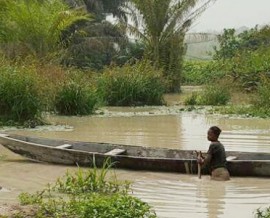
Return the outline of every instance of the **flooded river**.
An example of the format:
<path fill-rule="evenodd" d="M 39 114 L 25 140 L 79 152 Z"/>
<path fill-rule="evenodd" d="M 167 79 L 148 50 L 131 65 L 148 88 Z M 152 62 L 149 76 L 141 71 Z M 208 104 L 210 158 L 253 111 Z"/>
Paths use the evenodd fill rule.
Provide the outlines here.
<path fill-rule="evenodd" d="M 270 119 L 240 118 L 228 116 L 206 115 L 202 112 L 183 112 L 180 106 L 174 105 L 167 107 L 125 108 L 106 108 L 96 116 L 75 117 L 48 116 L 47 120 L 55 125 L 39 127 L 35 129 L 0 129 L 0 131 L 10 132 L 27 135 L 85 141 L 107 142 L 156 147 L 161 147 L 207 151 L 209 143 L 206 139 L 207 129 L 212 125 L 219 125 L 223 131 L 220 138 L 227 150 L 256 151 L 270 152 Z M 173 173 L 160 173 L 117 170 L 118 179 L 126 179 L 134 181 L 133 186 L 133 194 L 150 204 L 155 210 L 158 217 L 175 218 L 184 217 L 193 218 L 222 218 L 233 217 L 244 218 L 253 217 L 255 210 L 260 207 L 270 206 L 270 184 L 269 179 L 255 178 L 241 178 L 233 177 L 229 182 L 220 182 L 210 181 L 208 175 L 199 180 L 196 175 L 184 175 Z M 0 165 L 0 185 L 4 187 L 0 192 L 0 204 L 16 202 L 16 196 L 23 191 L 34 191 L 42 189 L 49 182 L 54 182 L 57 178 L 65 173 L 67 169 L 75 170 L 75 167 L 69 167 L 35 163 L 30 162 L 0 147 L 1 156 Z"/>

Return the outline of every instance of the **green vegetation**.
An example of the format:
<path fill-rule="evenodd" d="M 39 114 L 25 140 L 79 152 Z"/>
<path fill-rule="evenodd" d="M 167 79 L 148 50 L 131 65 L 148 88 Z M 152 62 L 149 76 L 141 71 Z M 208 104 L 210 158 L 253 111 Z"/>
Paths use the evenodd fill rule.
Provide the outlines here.
<path fill-rule="evenodd" d="M 199 104 L 202 105 L 226 105 L 230 99 L 230 94 L 227 88 L 217 85 L 208 85 L 198 97 L 197 99 Z"/>
<path fill-rule="evenodd" d="M 191 60 L 193 61 L 186 60 L 183 65 L 182 82 L 183 85 L 203 85 L 220 80 L 221 79 L 225 76 L 225 72 L 220 69 L 219 70 L 219 65 L 214 61 L 197 61 Z"/>
<path fill-rule="evenodd" d="M 83 1 L 68 1 L 71 7 L 75 5 L 85 8 L 92 16 L 91 22 L 82 22 L 78 23 L 67 31 L 74 36 L 69 40 L 69 45 L 66 52 L 62 57 L 62 63 L 66 66 L 73 66 L 82 69 L 89 69 L 99 71 L 112 64 L 123 64 L 123 61 L 128 61 L 134 57 L 138 57 L 128 47 L 132 44 L 129 40 L 124 30 L 119 27 L 119 25 L 106 21 L 108 14 L 112 14 L 115 18 L 122 19 L 126 19 L 126 14 L 121 10 L 127 0 L 116 0 L 110 1 L 106 0 L 92 1 L 87 0 Z"/>
<path fill-rule="evenodd" d="M 0 66 L 0 120 L 8 124 L 14 125 L 14 121 L 16 123 L 22 124 L 27 121 L 38 122 L 42 110 L 42 106 L 38 83 L 37 75 L 29 69 L 25 69 L 27 68 L 5 65 Z"/>
<path fill-rule="evenodd" d="M 1 121 L 0 125 L 19 125 L 26 124 L 26 126 L 35 126 L 41 122 L 43 112 L 55 112 L 62 115 L 86 115 L 93 114 L 97 108 L 103 104 L 112 105 L 134 106 L 139 105 L 159 105 L 163 104 L 163 96 L 166 85 L 160 71 L 156 69 L 148 62 L 139 62 L 133 65 L 128 64 L 121 67 L 115 67 L 107 68 L 103 73 L 98 76 L 92 72 L 85 72 L 73 69 L 68 70 L 56 65 L 38 64 L 35 60 L 26 64 L 26 65 L 20 68 L 21 62 L 15 63 L 2 58 L 0 72 L 0 85 L 1 107 L 0 111 Z"/>
<path fill-rule="evenodd" d="M 269 84 L 270 56 L 269 25 L 261 28 L 256 27 L 239 34 L 233 29 L 226 29 L 217 38 L 219 46 L 214 49 L 213 61 L 183 61 L 183 56 L 186 51 L 184 40 L 187 31 L 193 20 L 208 7 L 211 0 L 199 1 L 182 1 L 160 0 L 155 2 L 138 0 L 118 0 L 112 3 L 106 0 L 99 1 L 94 4 L 88 1 L 48 1 L 2 0 L 0 4 L 0 46 L 1 62 L 0 77 L 1 108 L 0 112 L 1 124 L 21 124 L 39 121 L 43 112 L 54 112 L 65 115 L 83 115 L 92 114 L 101 103 L 114 106 L 126 106 L 159 105 L 164 104 L 163 97 L 164 92 L 180 92 L 180 84 L 205 86 L 202 93 L 195 93 L 185 100 L 186 105 L 226 105 L 230 103 L 223 111 L 250 114 L 256 116 L 269 116 L 268 92 Z M 250 93 L 256 100 L 239 105 L 235 105 L 231 98 L 235 91 L 237 86 L 237 92 Z M 106 21 L 106 16 L 109 12 L 118 18 L 119 23 L 115 24 Z M 128 40 L 129 33 L 134 39 Z M 234 88 L 226 86 L 234 83 Z M 134 20 L 131 25 L 129 18 Z"/>
<path fill-rule="evenodd" d="M 228 89 L 219 85 L 207 85 L 202 92 L 198 93 L 193 93 L 188 97 L 186 98 L 184 103 L 187 105 L 225 105 L 229 102 L 230 98 L 230 93 Z"/>
<path fill-rule="evenodd" d="M 255 217 L 258 218 L 270 218 L 270 207 L 263 209 L 260 208 L 258 209 L 257 210 L 255 214 Z"/>
<path fill-rule="evenodd" d="M 196 0 L 186 0 L 182 1 L 178 0 L 175 1 L 171 0 L 158 0 L 154 1 L 144 0 L 131 0 L 125 9 L 127 11 L 133 22 L 125 22 L 124 26 L 125 26 L 130 34 L 142 40 L 142 42 L 145 46 L 145 58 L 153 62 L 154 66 L 163 69 L 164 78 L 166 78 L 168 82 L 168 92 L 179 92 L 180 90 L 181 77 L 183 57 L 185 50 L 184 41 L 185 35 L 195 18 L 206 9 L 211 0 L 200 1 Z"/>
<path fill-rule="evenodd" d="M 81 75 L 80 79 L 77 75 L 76 78 L 72 78 L 62 84 L 56 92 L 54 103 L 55 109 L 58 114 L 65 115 L 85 115 L 92 114 L 98 102 L 98 98 L 95 91 L 95 88 L 91 87 L 89 83 L 89 79 L 87 80 L 86 76 L 82 75 Z M 85 78 L 88 83 L 84 81 Z M 79 73 L 76 74 L 80 75 Z"/>
<path fill-rule="evenodd" d="M 270 79 L 264 79 L 266 80 L 262 81 L 258 87 L 257 95 L 255 100 L 254 101 L 254 106 L 257 106 L 255 107 L 266 109 L 270 111 L 270 91 L 269 93 L 270 87 Z"/>
<path fill-rule="evenodd" d="M 246 116 L 251 117 L 249 116 L 256 117 L 261 117 L 263 118 L 270 117 L 270 107 L 269 103 L 270 95 L 269 93 L 270 83 L 269 79 L 265 79 L 258 87 L 258 89 L 253 95 L 249 94 L 251 99 L 250 104 L 242 104 L 232 105 L 228 107 L 220 108 L 216 108 L 215 111 L 224 114 L 237 114 Z"/>
<path fill-rule="evenodd" d="M 233 82 L 236 82 L 244 90 L 249 91 L 253 91 L 257 89 L 257 87 L 261 81 L 261 78 L 265 76 L 270 69 L 270 61 L 269 57 L 270 51 L 270 44 L 269 40 L 270 28 L 266 26 L 260 29 L 255 28 L 237 35 L 235 33 L 235 29 L 224 30 L 223 34 L 218 36 L 220 46 L 219 50 L 216 50 L 216 54 L 214 56 L 219 65 L 223 67 L 223 71 L 232 78 Z"/>
<path fill-rule="evenodd" d="M 225 29 L 222 35 L 218 35 L 219 47 L 215 49 L 214 60 L 205 62 L 193 61 L 188 61 L 184 62 L 183 81 L 189 85 L 202 85 L 206 87 L 199 93 L 194 93 L 184 100 L 186 105 L 225 105 L 230 102 L 230 106 L 213 108 L 215 112 L 230 114 L 238 114 L 247 116 L 270 117 L 269 104 L 269 97 L 270 80 L 269 76 L 270 66 L 270 43 L 269 39 L 270 29 L 269 25 L 261 28 L 256 27 L 239 34 L 233 29 Z M 240 102 L 233 100 L 237 94 L 246 93 L 250 97 L 245 101 L 241 100 Z M 214 86 L 208 84 L 215 84 Z"/>
<path fill-rule="evenodd" d="M 136 217 L 155 218 L 156 216 L 148 204 L 128 194 L 130 190 L 128 181 L 123 182 L 117 181 L 116 177 L 109 177 L 108 173 L 112 165 L 106 160 L 102 169 L 93 168 L 88 170 L 83 170 L 79 168 L 77 172 L 74 174 L 67 172 L 65 176 L 57 180 L 56 184 L 34 194 L 22 193 L 19 197 L 22 205 L 28 205 L 33 208 L 32 214 L 26 214 L 20 213 L 16 214 L 16 217 L 37 217 L 41 218 L 50 217 L 76 217 L 80 218 L 93 217 L 106 217 L 111 218 L 122 217 L 131 218 Z"/>
<path fill-rule="evenodd" d="M 88 15 L 82 10 L 70 10 L 68 6 L 61 0 L 40 1 L 36 0 L 29 1 L 21 0 L 17 1 L 13 0 L 2 0 L 0 3 L 0 41 L 2 49 L 7 56 L 11 58 L 16 58 L 30 55 L 38 57 L 41 59 L 54 53 L 59 53 L 65 44 L 61 44 L 61 40 L 62 32 L 77 22 L 88 19 Z"/>
<path fill-rule="evenodd" d="M 123 105 L 127 106 L 146 105 L 158 105 L 163 104 L 163 95 L 165 91 L 180 91 L 182 57 L 185 51 L 183 41 L 185 34 L 193 19 L 205 9 L 210 1 L 205 1 L 197 10 L 198 1 L 158 1 L 156 5 L 150 2 L 117 0 L 112 3 L 106 0 L 99 1 L 94 4 L 88 1 L 72 1 L 40 0 L 27 1 L 3 0 L 0 4 L 0 53 L 3 63 L 0 70 L 1 81 L 0 92 L 2 97 L 1 108 L 1 125 L 28 123 L 42 119 L 42 113 L 55 111 L 60 114 L 69 115 L 82 115 L 93 114 L 101 98 L 107 105 Z M 138 18 L 150 12 L 150 16 L 144 17 L 145 31 L 140 33 L 139 28 L 131 28 L 127 22 L 127 9 L 135 9 L 129 15 L 134 18 Z M 122 21 L 115 25 L 106 20 L 107 13 L 111 13 Z M 77 73 L 81 80 L 73 80 L 69 72 Z M 98 78 L 96 82 L 86 76 L 93 73 Z M 128 33 L 133 34 L 135 41 L 127 38 Z M 88 73 L 94 68 L 95 72 Z M 76 68 L 81 68 L 80 74 L 79 72 Z M 142 59 L 146 59 L 141 62 L 136 62 Z"/>
<path fill-rule="evenodd" d="M 163 96 L 165 89 L 164 81 L 162 79 L 161 73 L 156 69 L 148 62 L 138 62 L 137 64 L 131 65 L 125 65 L 122 67 L 110 68 L 106 69 L 103 75 L 99 78 L 98 91 L 100 95 L 106 103 L 111 106 L 124 106 L 153 105 L 161 105 L 163 102 Z"/>

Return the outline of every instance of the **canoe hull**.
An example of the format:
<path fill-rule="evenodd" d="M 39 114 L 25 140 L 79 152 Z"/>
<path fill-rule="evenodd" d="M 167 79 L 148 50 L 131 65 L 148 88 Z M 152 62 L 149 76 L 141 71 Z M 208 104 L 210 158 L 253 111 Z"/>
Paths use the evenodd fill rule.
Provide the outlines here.
<path fill-rule="evenodd" d="M 105 160 L 109 158 L 115 167 L 133 170 L 160 171 L 167 172 L 175 172 L 187 174 L 197 174 L 197 166 L 196 155 L 193 151 L 158 148 L 149 148 L 137 146 L 119 145 L 104 143 L 75 142 L 63 140 L 58 140 L 28 137 L 15 137 L 16 135 L 0 135 L 0 144 L 7 148 L 13 152 L 34 161 L 65 165 L 92 166 L 102 167 Z M 228 155 L 235 155 L 239 159 L 228 161 L 228 170 L 232 176 L 266 177 L 270 177 L 270 154 L 266 153 L 236 152 L 228 152 Z M 106 151 L 116 147 L 118 148 L 125 149 L 128 153 L 119 155 L 106 155 Z M 58 148 L 56 147 L 62 144 L 72 144 L 73 149 Z M 247 157 L 248 159 L 241 160 L 240 157 Z M 98 151 L 98 149 L 104 151 L 102 152 Z M 206 170 L 201 172 L 205 174 Z M 87 151 L 88 149 L 92 151 Z M 251 157 L 256 157 L 252 159 Z"/>
<path fill-rule="evenodd" d="M 228 161 L 228 168 L 231 175 L 233 176 L 246 177 L 244 176 L 253 177 L 270 177 L 270 160 L 235 160 L 231 161 Z"/>
<path fill-rule="evenodd" d="M 195 159 L 181 159 L 173 158 L 175 159 L 162 158 L 133 156 L 115 155 L 107 155 L 96 152 L 90 152 L 82 151 L 71 149 L 61 149 L 44 145 L 44 146 L 18 140 L 10 140 L 10 138 L 4 139 L 0 137 L 0 143 L 5 147 L 15 153 L 20 155 L 33 161 L 42 162 L 65 165 L 92 166 L 102 167 L 105 160 L 109 158 L 111 162 L 113 162 L 115 167 L 120 168 L 135 170 L 163 171 L 172 172 L 177 172 L 184 173 L 193 174 L 197 173 L 197 163 Z M 66 143 L 69 141 L 65 141 Z"/>

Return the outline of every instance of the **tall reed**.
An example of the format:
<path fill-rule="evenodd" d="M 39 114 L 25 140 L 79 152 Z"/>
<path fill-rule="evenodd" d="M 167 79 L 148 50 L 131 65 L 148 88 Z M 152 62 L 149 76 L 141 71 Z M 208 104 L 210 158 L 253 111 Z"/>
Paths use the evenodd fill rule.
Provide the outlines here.
<path fill-rule="evenodd" d="M 94 111 L 98 102 L 98 99 L 95 88 L 89 79 L 81 73 L 77 72 L 75 77 L 69 76 L 69 79 L 61 83 L 57 90 L 55 95 L 54 106 L 57 113 L 63 115 L 85 115 L 92 114 Z"/>
<path fill-rule="evenodd" d="M 109 68 L 105 70 L 104 74 L 99 78 L 98 83 L 98 93 L 108 105 L 115 106 L 126 106 L 155 105 L 159 105 L 163 104 L 163 95 L 165 91 L 165 83 L 161 75 L 163 74 L 158 70 L 151 66 L 150 62 L 139 62 L 134 65 L 127 64 L 120 68 L 120 67 Z"/>
<path fill-rule="evenodd" d="M 10 120 L 21 123 L 28 120 L 34 120 L 40 117 L 42 108 L 41 100 L 39 92 L 38 81 L 36 73 L 30 70 L 22 67 L 21 68 L 14 66 L 9 65 L 0 66 L 0 118 L 5 121 Z"/>

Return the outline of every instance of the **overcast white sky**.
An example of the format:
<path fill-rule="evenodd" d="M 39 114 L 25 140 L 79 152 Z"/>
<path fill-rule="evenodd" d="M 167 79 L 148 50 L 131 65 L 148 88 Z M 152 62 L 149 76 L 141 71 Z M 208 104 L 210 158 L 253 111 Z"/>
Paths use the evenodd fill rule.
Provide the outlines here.
<path fill-rule="evenodd" d="M 201 16 L 197 18 L 190 30 L 190 32 L 202 32 L 214 30 L 220 31 L 226 28 L 238 28 L 244 26 L 249 27 L 253 27 L 257 24 L 261 25 L 270 24 L 270 0 L 217 0 L 214 4 L 209 7 Z"/>

